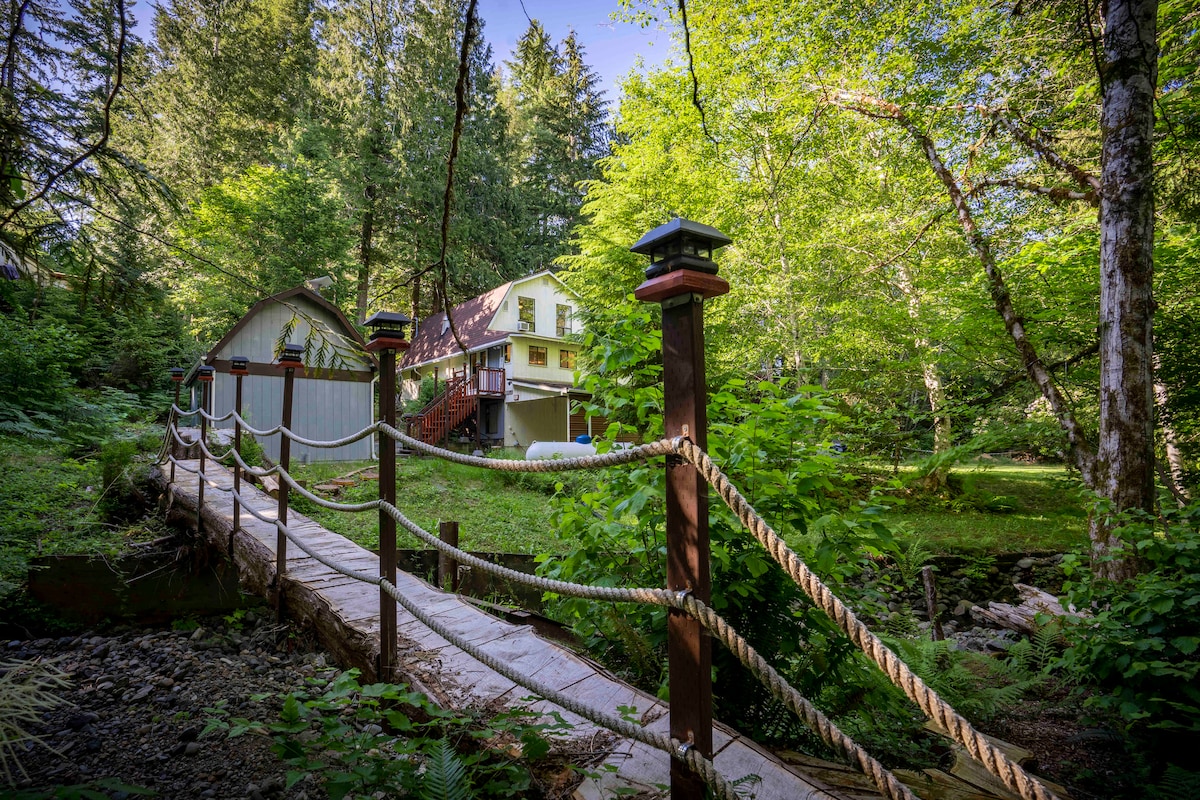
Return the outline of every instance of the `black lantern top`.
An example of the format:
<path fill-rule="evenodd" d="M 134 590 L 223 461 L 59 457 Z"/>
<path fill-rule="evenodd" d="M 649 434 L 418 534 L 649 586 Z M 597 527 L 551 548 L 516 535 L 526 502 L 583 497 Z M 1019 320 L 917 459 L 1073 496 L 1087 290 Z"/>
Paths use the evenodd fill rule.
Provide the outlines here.
<path fill-rule="evenodd" d="M 284 366 L 292 367 L 302 365 L 305 349 L 303 345 L 292 343 L 286 343 L 279 355 L 277 364 Z"/>
<path fill-rule="evenodd" d="M 630 248 L 632 252 L 649 256 L 651 263 L 645 274 L 647 279 L 680 269 L 691 269 L 715 275 L 719 269 L 712 259 L 712 251 L 731 243 L 731 239 L 713 227 L 677 217 L 649 232 Z"/>
<path fill-rule="evenodd" d="M 405 328 L 411 323 L 411 319 L 405 314 L 399 312 L 379 311 L 365 321 L 364 325 L 371 329 L 370 340 L 385 339 L 405 339 Z"/>
<path fill-rule="evenodd" d="M 204 382 L 210 382 L 214 379 L 215 369 L 213 366 L 206 365 L 198 367 L 197 380 Z"/>
<path fill-rule="evenodd" d="M 248 374 L 249 358 L 244 356 L 230 356 L 230 373 L 236 375 L 244 375 Z"/>
<path fill-rule="evenodd" d="M 185 375 L 185 370 L 181 367 L 176 366 L 169 369 L 170 377 L 172 381 L 179 382 L 183 382 Z"/>

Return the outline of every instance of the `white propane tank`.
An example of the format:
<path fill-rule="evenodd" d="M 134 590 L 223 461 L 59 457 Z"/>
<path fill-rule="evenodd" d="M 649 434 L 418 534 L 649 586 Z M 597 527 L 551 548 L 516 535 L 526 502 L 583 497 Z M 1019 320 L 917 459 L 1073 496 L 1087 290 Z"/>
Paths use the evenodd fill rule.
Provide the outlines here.
<path fill-rule="evenodd" d="M 535 442 L 528 447 L 525 456 L 526 460 L 541 460 L 559 458 L 568 458 L 595 455 L 596 449 L 592 443 L 585 444 L 577 442 L 559 442 L 548 441 L 544 442 Z"/>

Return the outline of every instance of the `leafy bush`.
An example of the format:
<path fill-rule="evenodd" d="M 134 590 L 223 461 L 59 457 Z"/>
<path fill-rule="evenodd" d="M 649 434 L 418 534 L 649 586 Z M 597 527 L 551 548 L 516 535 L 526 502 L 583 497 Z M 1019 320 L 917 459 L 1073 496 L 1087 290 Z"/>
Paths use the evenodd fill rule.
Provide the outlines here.
<path fill-rule="evenodd" d="M 529 765 L 547 757 L 551 747 L 546 734 L 569 727 L 561 721 L 542 723 L 533 712 L 508 711 L 487 719 L 473 714 L 445 711 L 403 685 L 382 684 L 359 685 L 357 670 L 347 670 L 328 683 L 322 679 L 309 679 L 313 687 L 324 690 L 314 697 L 303 691 L 284 697 L 279 721 L 265 725 L 242 718 L 230 718 L 223 706 L 205 709 L 212 716 L 201 736 L 221 731 L 231 738 L 250 733 L 271 734 L 275 751 L 291 768 L 286 775 L 288 788 L 309 776 L 319 777 L 332 800 L 348 797 L 394 796 L 400 794 L 423 799 L 526 797 L 534 781 Z"/>
<path fill-rule="evenodd" d="M 884 509 L 874 498 L 850 504 L 849 510 L 833 510 L 827 494 L 845 488 L 844 461 L 831 452 L 827 433 L 830 422 L 840 418 L 818 388 L 732 381 L 710 398 L 708 450 L 755 507 L 827 582 L 840 586 L 859 573 L 866 558 L 896 551 L 892 535 L 882 518 Z M 714 497 L 709 511 L 713 606 L 761 653 L 774 657 L 777 668 L 807 696 L 827 698 L 830 707 L 844 709 L 861 701 L 867 667 L 830 620 L 808 602 L 802 592 L 743 527 L 730 510 Z M 658 464 L 642 464 L 598 472 L 594 484 L 576 493 L 560 493 L 553 502 L 553 523 L 561 538 L 578 544 L 564 557 L 543 562 L 539 572 L 547 577 L 598 585 L 661 586 L 665 583 L 664 469 Z M 661 342 L 643 310 L 635 310 L 628 321 L 617 321 L 609 339 L 590 334 L 594 366 L 586 384 L 604 415 L 639 430 L 648 441 L 662 436 Z M 647 689 L 664 691 L 666 610 L 558 598 L 550 612 L 569 625 L 604 663 Z M 713 651 L 717 713 L 759 740 L 794 740 L 803 727 L 723 647 Z"/>
<path fill-rule="evenodd" d="M 1087 699 L 1088 707 L 1117 713 L 1130 725 L 1153 729 L 1200 733 L 1200 560 L 1200 502 L 1182 510 L 1164 511 L 1161 523 L 1144 515 L 1130 515 L 1116 533 L 1125 546 L 1135 551 L 1144 571 L 1129 581 L 1115 583 L 1093 578 L 1077 556 L 1065 559 L 1064 568 L 1073 580 L 1064 587 L 1070 604 L 1092 615 L 1072 619 L 1064 634 L 1072 644 L 1055 665 L 1099 690 Z"/>

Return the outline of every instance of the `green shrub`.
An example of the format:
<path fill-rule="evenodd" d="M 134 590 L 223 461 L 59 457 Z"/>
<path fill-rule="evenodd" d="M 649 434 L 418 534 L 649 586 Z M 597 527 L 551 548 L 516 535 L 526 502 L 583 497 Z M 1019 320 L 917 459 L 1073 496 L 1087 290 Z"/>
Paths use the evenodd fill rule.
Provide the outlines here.
<path fill-rule="evenodd" d="M 331 798 L 404 795 L 423 799 L 526 797 L 533 783 L 530 765 L 547 757 L 551 748 L 547 735 L 570 727 L 555 716 L 556 722 L 538 722 L 540 715 L 515 709 L 488 718 L 472 712 L 452 712 L 439 708 L 422 695 L 402 685 L 383 684 L 359 685 L 357 670 L 348 670 L 331 681 L 309 679 L 319 695 L 300 692 L 284 696 L 279 721 L 265 725 L 243 718 L 230 718 L 223 706 L 205 709 L 211 716 L 202 736 L 221 731 L 231 738 L 250 733 L 269 734 L 274 740 L 274 750 L 288 765 L 288 789 L 309 776 L 320 779 Z M 268 695 L 252 698 L 262 702 Z"/>
<path fill-rule="evenodd" d="M 1182 510 L 1165 510 L 1161 522 L 1142 515 L 1128 516 L 1116 533 L 1125 546 L 1135 551 L 1144 571 L 1122 584 L 1093 578 L 1076 557 L 1068 557 L 1063 565 L 1073 580 L 1064 587 L 1070 604 L 1092 615 L 1072 619 L 1064 634 L 1072 644 L 1055 665 L 1097 689 L 1087 700 L 1088 707 L 1118 713 L 1130 726 L 1200 734 L 1200 580 L 1200 502 Z"/>

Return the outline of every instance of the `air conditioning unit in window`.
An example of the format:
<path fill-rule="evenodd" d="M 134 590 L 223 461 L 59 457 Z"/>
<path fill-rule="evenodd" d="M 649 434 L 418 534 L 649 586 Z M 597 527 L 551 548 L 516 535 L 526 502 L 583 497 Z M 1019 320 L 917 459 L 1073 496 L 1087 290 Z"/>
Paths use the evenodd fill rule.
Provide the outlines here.
<path fill-rule="evenodd" d="M 533 324 L 525 321 L 518 321 L 517 326 L 517 331 L 528 332 L 533 330 Z"/>

